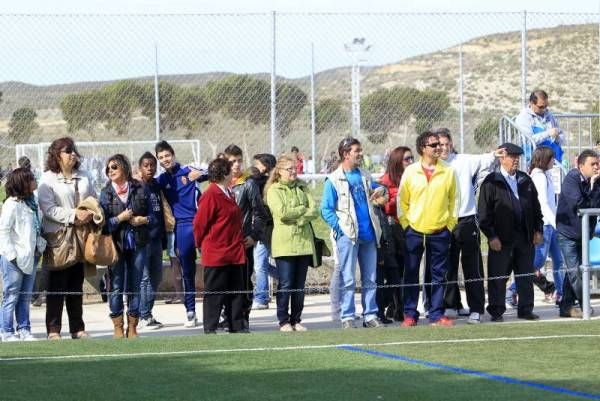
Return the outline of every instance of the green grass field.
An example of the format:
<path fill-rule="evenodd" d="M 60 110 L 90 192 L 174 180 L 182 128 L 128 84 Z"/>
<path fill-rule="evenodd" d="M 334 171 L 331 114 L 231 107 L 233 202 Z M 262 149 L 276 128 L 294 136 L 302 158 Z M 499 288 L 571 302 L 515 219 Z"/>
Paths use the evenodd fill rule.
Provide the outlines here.
<path fill-rule="evenodd" d="M 388 328 L 384 329 L 329 330 L 295 333 L 274 332 L 233 335 L 144 338 L 129 341 L 102 340 L 0 344 L 0 377 L 3 384 L 0 400 L 172 400 L 449 400 L 559 400 L 600 399 L 600 383 L 597 378 L 600 367 L 598 348 L 600 322 L 591 322 L 484 325 L 447 328 L 417 327 L 413 329 Z M 342 349 L 339 344 L 353 344 L 354 350 Z M 446 366 L 424 366 L 423 361 Z M 460 371 L 452 368 L 467 369 L 483 373 Z M 371 356 L 363 351 L 384 353 Z M 491 378 L 481 374 L 501 376 Z M 33 359 L 9 360 L 26 357 Z"/>

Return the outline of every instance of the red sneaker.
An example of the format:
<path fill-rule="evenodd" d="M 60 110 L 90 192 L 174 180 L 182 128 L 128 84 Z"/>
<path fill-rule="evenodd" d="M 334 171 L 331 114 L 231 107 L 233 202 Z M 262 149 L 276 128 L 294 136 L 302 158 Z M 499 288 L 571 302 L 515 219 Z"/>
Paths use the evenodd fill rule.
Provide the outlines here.
<path fill-rule="evenodd" d="M 417 321 L 414 318 L 410 317 L 405 317 L 404 321 L 400 324 L 400 327 L 412 327 L 417 325 Z"/>
<path fill-rule="evenodd" d="M 430 324 L 432 326 L 445 326 L 450 327 L 454 325 L 454 323 L 448 317 L 444 316 L 443 315 L 440 319 Z"/>

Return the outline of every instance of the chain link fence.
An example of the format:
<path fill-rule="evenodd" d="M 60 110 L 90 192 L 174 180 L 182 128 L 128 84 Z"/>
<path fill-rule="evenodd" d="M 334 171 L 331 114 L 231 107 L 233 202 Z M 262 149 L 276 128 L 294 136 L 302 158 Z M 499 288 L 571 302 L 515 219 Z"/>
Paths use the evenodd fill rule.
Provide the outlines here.
<path fill-rule="evenodd" d="M 313 160 L 315 173 L 325 170 L 341 137 L 354 133 L 359 136 L 375 169 L 383 160 L 387 149 L 401 145 L 413 147 L 416 134 L 424 129 L 445 126 L 453 132 L 457 149 L 471 153 L 486 151 L 496 144 L 500 117 L 517 115 L 529 91 L 541 87 L 549 93 L 551 110 L 562 113 L 597 113 L 600 83 L 598 14 L 490 13 L 464 14 L 311 14 L 265 13 L 255 14 L 177 15 L 0 15 L 0 47 L 4 60 L 0 78 L 0 144 L 3 148 L 0 164 L 4 169 L 15 162 L 15 144 L 41 143 L 69 134 L 80 142 L 115 143 L 97 148 L 108 155 L 122 150 L 123 142 L 165 140 L 199 140 L 201 152 L 196 161 L 207 162 L 231 143 L 240 145 L 249 159 L 254 153 L 289 151 L 292 146 L 299 147 L 306 160 Z M 590 121 L 584 127 L 597 139 L 598 121 Z"/>

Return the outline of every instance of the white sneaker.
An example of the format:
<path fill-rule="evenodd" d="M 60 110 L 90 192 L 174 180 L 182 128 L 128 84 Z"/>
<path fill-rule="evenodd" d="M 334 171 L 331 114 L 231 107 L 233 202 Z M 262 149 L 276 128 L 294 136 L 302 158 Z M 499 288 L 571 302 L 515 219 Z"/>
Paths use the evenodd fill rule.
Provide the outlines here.
<path fill-rule="evenodd" d="M 480 324 L 481 322 L 481 318 L 479 313 L 475 312 L 474 312 L 470 314 L 467 323 L 470 324 Z"/>
<path fill-rule="evenodd" d="M 139 325 L 138 325 L 140 330 L 154 330 L 162 328 L 162 324 L 154 319 L 152 316 L 151 318 L 145 319 L 140 319 Z"/>
<path fill-rule="evenodd" d="M 22 329 L 20 330 L 19 331 L 19 336 L 22 341 L 37 341 L 37 339 L 31 334 L 30 330 Z"/>
<path fill-rule="evenodd" d="M 284 325 L 280 326 L 280 331 L 283 332 L 293 332 L 294 330 L 294 329 L 290 323 L 285 323 Z"/>
<path fill-rule="evenodd" d="M 186 321 L 184 323 L 184 327 L 188 328 L 192 328 L 197 326 L 197 320 L 196 313 L 194 312 L 188 312 Z"/>
<path fill-rule="evenodd" d="M 304 332 L 308 330 L 307 328 L 299 323 L 296 323 L 293 327 L 294 330 L 300 332 Z"/>
<path fill-rule="evenodd" d="M 470 316 L 470 314 L 469 310 L 464 308 L 460 308 L 457 312 L 458 316 Z"/>
<path fill-rule="evenodd" d="M 2 337 L 2 342 L 15 342 L 19 341 L 19 337 L 15 336 L 15 334 L 13 333 L 2 333 L 1 339 Z"/>
<path fill-rule="evenodd" d="M 458 316 L 458 311 L 455 309 L 446 309 L 444 314 L 447 318 L 452 319 L 456 319 Z"/>

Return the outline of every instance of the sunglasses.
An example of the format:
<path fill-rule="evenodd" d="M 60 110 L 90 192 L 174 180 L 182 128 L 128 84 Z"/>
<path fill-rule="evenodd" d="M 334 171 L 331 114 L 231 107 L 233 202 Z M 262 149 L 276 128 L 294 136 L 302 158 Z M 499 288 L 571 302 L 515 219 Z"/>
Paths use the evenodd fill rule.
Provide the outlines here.
<path fill-rule="evenodd" d="M 289 168 L 282 168 L 282 170 L 284 170 L 290 173 L 294 173 L 298 171 L 297 170 L 295 167 L 291 167 Z"/>
<path fill-rule="evenodd" d="M 425 146 L 433 148 L 436 148 L 441 146 L 440 142 L 437 142 L 433 143 L 425 144 Z"/>
<path fill-rule="evenodd" d="M 60 151 L 62 152 L 60 153 L 71 154 L 75 152 L 73 148 L 66 148 Z"/>
<path fill-rule="evenodd" d="M 404 157 L 403 160 L 407 162 L 409 162 L 414 161 L 414 157 L 412 156 L 406 156 L 408 157 Z"/>
<path fill-rule="evenodd" d="M 109 169 L 115 171 L 119 169 L 121 167 L 117 164 L 112 164 L 108 166 Z"/>

